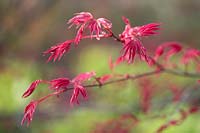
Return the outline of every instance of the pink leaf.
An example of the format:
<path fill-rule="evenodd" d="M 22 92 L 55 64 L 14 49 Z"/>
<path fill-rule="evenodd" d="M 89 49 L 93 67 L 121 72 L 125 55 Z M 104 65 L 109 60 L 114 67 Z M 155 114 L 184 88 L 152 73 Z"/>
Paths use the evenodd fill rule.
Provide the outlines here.
<path fill-rule="evenodd" d="M 112 24 L 110 20 L 103 18 L 98 18 L 97 20 L 98 24 L 102 25 L 105 29 L 111 29 L 112 28 Z"/>
<path fill-rule="evenodd" d="M 91 13 L 87 12 L 79 12 L 81 13 L 76 13 L 75 16 L 68 21 L 68 24 L 72 24 L 71 25 L 69 28 L 73 26 L 73 25 L 80 26 L 80 25 L 85 23 L 92 19 L 93 19 L 93 17 Z"/>
<path fill-rule="evenodd" d="M 130 25 L 130 23 L 129 19 L 123 16 L 122 15 L 122 19 L 126 25 Z"/>
<path fill-rule="evenodd" d="M 92 77 L 96 75 L 94 71 L 90 72 L 82 73 L 76 76 L 72 81 L 73 82 L 77 82 L 78 83 L 83 82 L 88 80 Z"/>
<path fill-rule="evenodd" d="M 78 105 L 79 103 L 78 97 L 81 92 L 81 95 L 85 98 L 87 98 L 87 94 L 86 90 L 83 86 L 79 85 L 74 85 L 74 90 L 70 100 L 70 103 L 72 106 L 75 101 Z"/>
<path fill-rule="evenodd" d="M 53 46 L 49 49 L 47 51 L 43 52 L 45 54 L 43 55 L 50 54 L 51 54 L 48 59 L 47 62 L 51 61 L 52 60 L 55 62 L 57 59 L 60 60 L 64 53 L 69 51 L 71 43 L 72 43 L 72 40 L 68 40 L 64 42 L 57 45 Z"/>
<path fill-rule="evenodd" d="M 81 13 L 76 13 L 75 16 L 68 21 L 68 24 L 72 24 L 68 27 L 70 28 L 74 25 L 76 25 L 78 29 L 79 26 L 79 28 L 77 32 L 76 36 L 74 40 L 75 44 L 78 44 L 82 38 L 83 36 L 84 29 L 86 28 L 86 24 L 94 19 L 93 18 L 93 17 L 91 13 L 87 12 L 79 12 Z"/>
<path fill-rule="evenodd" d="M 26 107 L 24 111 L 24 116 L 21 122 L 21 125 L 23 125 L 26 119 L 27 121 L 27 126 L 30 124 L 33 118 L 34 113 L 37 105 L 39 103 L 37 101 L 33 101 L 29 103 Z"/>
<path fill-rule="evenodd" d="M 171 48 L 167 53 L 165 58 L 167 59 L 165 60 L 169 60 L 170 58 L 170 57 L 179 52 L 182 50 L 182 46 L 178 43 L 176 42 L 172 42 L 167 44 L 166 43 L 166 47 L 171 47 Z"/>
<path fill-rule="evenodd" d="M 71 81 L 67 78 L 60 78 L 52 80 L 49 82 L 51 85 L 51 89 L 54 89 L 58 91 L 60 88 L 64 88 L 68 87 L 68 86 L 70 82 Z"/>
<path fill-rule="evenodd" d="M 160 29 L 159 26 L 161 25 L 158 23 L 149 23 L 151 24 L 147 24 L 142 26 L 135 27 L 131 30 L 133 30 L 133 34 L 137 35 L 138 36 L 148 36 L 153 35 L 158 33 L 156 31 Z"/>
<path fill-rule="evenodd" d="M 24 98 L 25 98 L 31 95 L 38 85 L 39 84 L 43 81 L 41 80 L 37 80 L 33 82 L 32 82 L 28 89 L 26 90 L 22 96 Z"/>
<path fill-rule="evenodd" d="M 94 20 L 92 21 L 88 24 L 88 28 L 90 29 L 90 35 L 92 40 L 92 35 L 96 35 L 96 39 L 99 40 L 100 40 L 100 33 L 102 32 L 101 25 L 97 22 L 99 21 Z"/>
<path fill-rule="evenodd" d="M 123 17 L 123 20 L 126 25 L 124 31 L 119 35 L 120 39 L 123 43 L 123 55 L 121 56 L 123 60 L 127 60 L 129 64 L 130 63 L 133 63 L 135 55 L 138 54 L 142 60 L 146 61 L 148 64 L 152 64 L 153 62 L 153 60 L 149 58 L 149 57 L 146 52 L 146 50 L 143 46 L 141 41 L 141 37 L 145 36 L 149 36 L 157 33 L 155 32 L 160 29 L 159 28 L 160 24 L 156 23 L 151 23 L 143 26 L 131 27 L 129 20 L 127 18 Z"/>
<path fill-rule="evenodd" d="M 164 47 L 162 46 L 158 46 L 155 52 L 155 54 L 154 59 L 157 60 L 158 60 L 158 59 L 164 52 Z"/>
<path fill-rule="evenodd" d="M 108 74 L 101 76 L 98 80 L 101 84 L 105 83 L 107 81 L 111 78 L 112 78 L 112 75 L 111 74 Z"/>
<path fill-rule="evenodd" d="M 194 60 L 199 61 L 200 57 L 199 59 L 200 55 L 200 50 L 194 49 L 187 49 L 184 53 L 182 57 L 181 61 L 183 64 L 187 64 L 191 61 Z"/>
<path fill-rule="evenodd" d="M 84 24 L 82 25 L 81 25 L 77 32 L 76 36 L 74 40 L 74 42 L 76 45 L 79 44 L 79 43 L 81 40 L 82 39 L 85 26 L 85 24 Z"/>
<path fill-rule="evenodd" d="M 168 52 L 166 53 L 165 58 L 167 61 L 175 54 L 181 51 L 182 49 L 182 47 L 180 43 L 176 42 L 167 42 L 165 43 L 164 43 L 158 46 L 155 52 L 155 54 L 154 59 L 157 60 L 158 60 L 158 59 L 162 54 L 163 56 L 163 54 L 165 50 L 165 49 L 169 48 Z"/>
<path fill-rule="evenodd" d="M 104 18 L 98 18 L 97 20 L 95 19 L 91 20 L 89 24 L 88 23 L 88 27 L 90 30 L 90 34 L 92 39 L 92 35 L 96 35 L 96 39 L 99 40 L 100 40 L 100 35 L 105 35 L 106 33 L 107 32 L 103 29 L 110 29 L 112 27 L 112 23 L 108 20 Z"/>
<path fill-rule="evenodd" d="M 142 46 L 141 42 L 137 39 L 133 39 L 135 40 L 131 40 L 128 42 L 125 41 L 123 48 L 123 54 L 122 56 L 123 60 L 127 60 L 129 64 L 130 63 L 133 63 L 135 56 L 137 53 L 140 57 L 140 59 L 145 60 L 147 63 L 148 61 L 148 57 L 146 51 L 146 49 Z"/>

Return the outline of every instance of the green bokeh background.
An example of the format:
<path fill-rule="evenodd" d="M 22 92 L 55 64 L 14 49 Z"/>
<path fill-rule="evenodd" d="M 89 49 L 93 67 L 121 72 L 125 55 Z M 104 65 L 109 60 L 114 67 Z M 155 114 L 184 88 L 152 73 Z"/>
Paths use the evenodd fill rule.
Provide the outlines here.
<path fill-rule="evenodd" d="M 49 93 L 47 86 L 40 84 L 34 95 L 26 99 L 22 99 L 21 96 L 31 82 L 37 79 L 51 79 L 61 77 L 67 77 L 71 78 L 80 73 L 94 70 L 98 76 L 111 72 L 108 65 L 108 59 L 110 55 L 114 60 L 119 56 L 121 45 L 111 40 L 102 39 L 101 41 L 92 40 L 85 40 L 76 48 L 72 48 L 59 62 L 51 63 L 46 63 L 47 57 L 42 56 L 42 52 L 51 46 L 57 43 L 74 37 L 75 33 L 74 30 L 67 30 L 67 26 L 66 21 L 75 13 L 82 11 L 88 11 L 98 17 L 103 17 L 107 18 L 113 22 L 113 30 L 116 34 L 120 34 L 125 28 L 120 16 L 125 16 L 131 19 L 132 25 L 140 25 L 152 22 L 159 22 L 162 24 L 160 34 L 155 36 L 144 39 L 144 44 L 151 55 L 157 45 L 164 41 L 178 41 L 184 44 L 185 47 L 192 47 L 199 48 L 200 40 L 199 41 L 200 30 L 198 29 L 200 20 L 200 0 L 170 0 L 166 1 L 154 0 L 120 0 L 116 2 L 116 0 L 55 0 L 29 0 L 1 0 L 0 3 L 0 88 L 0 133 L 10 132 L 53 133 L 87 133 L 92 131 L 98 123 L 117 118 L 121 115 L 126 113 L 130 113 L 134 114 L 143 120 L 136 126 L 135 125 L 131 132 L 146 133 L 154 133 L 156 129 L 170 118 L 175 118 L 180 114 L 176 112 L 169 116 L 165 119 L 161 118 L 150 119 L 149 117 L 159 114 L 167 114 L 175 109 L 176 104 L 172 104 L 169 100 L 172 96 L 168 91 L 163 91 L 152 100 L 154 105 L 148 116 L 141 113 L 137 81 L 129 81 L 99 88 L 88 88 L 89 98 L 87 101 L 82 100 L 81 105 L 73 108 L 69 106 L 70 91 L 57 98 L 51 98 L 38 106 L 34 116 L 32 124 L 28 127 L 20 125 L 24 108 L 32 99 L 36 99 Z M 200 115 L 198 113 L 188 117 L 181 125 L 172 127 L 166 130 L 165 133 L 196 133 L 200 132 Z M 172 76 L 165 74 L 159 77 L 155 76 L 153 81 L 164 90 L 169 87 L 167 83 L 174 83 L 183 86 L 196 83 L 196 80 Z M 146 64 L 138 60 L 132 65 L 123 64 L 117 67 L 115 72 L 120 73 L 141 73 L 152 70 Z M 187 108 L 187 104 L 182 103 L 180 108 Z M 199 97 L 200 93 L 197 89 L 196 95 Z M 174 59 L 175 63 L 179 59 Z M 190 70 L 194 71 L 192 66 Z"/>

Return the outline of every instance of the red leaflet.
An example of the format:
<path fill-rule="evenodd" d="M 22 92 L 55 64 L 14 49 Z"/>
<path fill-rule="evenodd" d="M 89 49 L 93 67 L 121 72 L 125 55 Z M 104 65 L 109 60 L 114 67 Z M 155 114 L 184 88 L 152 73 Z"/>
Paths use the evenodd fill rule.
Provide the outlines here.
<path fill-rule="evenodd" d="M 77 32 L 76 36 L 74 40 L 75 44 L 78 44 L 82 38 L 83 36 L 84 29 L 86 28 L 86 24 L 90 21 L 93 20 L 93 17 L 91 13 L 87 12 L 79 12 L 81 13 L 76 13 L 75 16 L 68 21 L 68 24 L 72 24 L 68 27 L 70 28 L 74 25 L 76 25 L 76 28 L 79 28 Z"/>
<path fill-rule="evenodd" d="M 133 33 L 137 36 L 149 36 L 155 34 L 157 34 L 157 32 L 155 32 L 161 28 L 159 28 L 160 24 L 158 23 L 151 23 L 146 25 L 135 27 L 133 29 Z"/>
<path fill-rule="evenodd" d="M 82 24 L 86 23 L 87 22 L 92 19 L 93 19 L 93 17 L 91 13 L 87 12 L 79 12 L 81 13 L 76 13 L 75 16 L 68 21 L 69 22 L 67 23 L 72 25 L 68 27 L 70 28 L 74 25 L 76 25 L 78 27 Z"/>
<path fill-rule="evenodd" d="M 123 56 L 122 54 L 123 60 L 127 60 L 129 62 L 127 63 L 132 63 L 134 60 L 134 56 L 135 58 L 136 52 L 140 57 L 141 59 L 146 61 L 147 63 L 148 61 L 148 57 L 146 53 L 146 49 L 142 46 L 141 42 L 137 39 L 133 39 L 135 40 L 131 40 L 128 42 L 125 41 L 123 48 Z"/>
<path fill-rule="evenodd" d="M 122 39 L 123 43 L 123 54 L 121 59 L 123 60 L 127 60 L 129 62 L 127 63 L 132 63 L 134 60 L 135 55 L 138 54 L 142 60 L 147 61 L 145 62 L 150 63 L 149 57 L 148 57 L 146 53 L 146 49 L 142 46 L 142 42 L 141 42 L 139 37 L 145 36 L 149 36 L 157 33 L 155 31 L 159 30 L 159 28 L 160 24 L 155 23 L 149 24 L 143 26 L 135 27 L 131 27 L 129 20 L 126 18 L 124 17 L 122 18 L 125 24 L 126 24 L 125 29 L 122 33 L 122 34 L 119 35 L 121 41 Z"/>
<path fill-rule="evenodd" d="M 98 24 L 98 21 L 95 20 L 91 21 L 88 25 L 89 30 L 90 28 L 90 35 L 92 40 L 92 35 L 95 34 L 96 34 L 96 39 L 99 40 L 100 40 L 100 35 L 99 37 L 100 33 L 101 32 L 102 32 L 101 26 L 99 22 Z"/>
<path fill-rule="evenodd" d="M 134 38 L 138 36 L 142 37 L 143 36 L 148 36 L 153 35 L 158 33 L 155 32 L 161 28 L 159 28 L 160 24 L 158 23 L 152 23 L 145 25 L 141 26 L 131 27 L 130 21 L 126 18 L 124 17 L 122 18 L 124 22 L 126 25 L 124 32 L 120 35 L 124 36 L 126 39 L 127 37 L 130 38 L 128 37 Z"/>
<path fill-rule="evenodd" d="M 106 29 L 110 29 L 112 27 L 112 23 L 108 20 L 104 18 L 102 18 L 94 19 L 91 13 L 87 12 L 80 12 L 82 13 L 77 13 L 73 18 L 68 21 L 68 24 L 72 24 L 69 27 L 69 28 L 73 26 L 74 25 L 76 25 L 78 29 L 79 26 L 79 28 L 77 34 L 75 38 L 75 43 L 78 44 L 83 37 L 83 33 L 85 29 L 89 29 L 90 31 L 90 35 L 92 39 L 94 36 L 92 35 L 95 35 L 95 39 L 96 38 L 98 40 L 100 39 L 100 35 L 105 35 L 106 33 L 107 32 L 103 30 Z"/>
<path fill-rule="evenodd" d="M 87 94 L 86 89 L 80 84 L 83 82 L 88 80 L 92 77 L 96 75 L 95 72 L 91 71 L 93 72 L 90 72 L 82 73 L 75 77 L 72 81 L 72 82 L 74 85 L 74 90 L 70 100 L 71 106 L 75 101 L 78 105 L 79 104 L 78 97 L 80 93 L 81 93 L 84 98 L 87 98 Z"/>
<path fill-rule="evenodd" d="M 124 61 L 126 59 L 128 60 L 128 58 L 126 58 L 128 56 L 122 57 L 124 56 L 120 56 L 120 58 L 119 56 L 115 62 L 113 62 L 111 57 L 110 56 L 109 60 L 108 64 L 109 62 L 109 67 L 111 71 L 118 65 Z"/>
<path fill-rule="evenodd" d="M 51 48 L 44 52 L 44 55 L 48 54 L 52 54 L 51 55 L 48 59 L 47 62 L 52 61 L 50 60 L 54 60 L 54 63 L 57 59 L 60 60 L 64 53 L 69 51 L 71 43 L 72 43 L 72 40 L 68 40 L 64 42 L 57 45 L 51 47 Z"/>
<path fill-rule="evenodd" d="M 38 85 L 38 84 L 42 82 L 42 80 L 37 80 L 33 82 L 32 83 L 29 87 L 24 93 L 22 96 L 24 98 L 25 98 L 31 95 L 35 89 Z"/>
<path fill-rule="evenodd" d="M 200 50 L 194 49 L 189 49 L 185 51 L 181 60 L 181 61 L 183 64 L 187 64 L 191 61 L 193 60 L 198 61 L 199 61 L 200 57 L 199 59 L 200 55 Z"/>
<path fill-rule="evenodd" d="M 166 45 L 172 48 L 167 52 L 166 56 L 166 60 L 169 60 L 171 56 L 181 51 L 182 47 L 181 45 L 175 42 L 176 43 L 170 43 Z"/>
<path fill-rule="evenodd" d="M 155 52 L 154 60 L 155 58 L 156 62 L 160 56 L 164 53 L 164 47 L 160 45 L 161 46 L 158 46 Z"/>
<path fill-rule="evenodd" d="M 122 18 L 125 24 L 126 24 L 125 27 L 124 31 L 122 32 L 123 33 L 119 35 L 120 39 L 124 41 L 127 39 L 131 39 L 135 36 L 132 35 L 132 27 L 131 29 L 130 20 L 129 22 L 128 18 L 124 17 Z"/>
<path fill-rule="evenodd" d="M 21 122 L 21 125 L 25 124 L 24 123 L 26 119 L 27 121 L 27 127 L 29 125 L 32 120 L 36 107 L 38 103 L 37 101 L 33 101 L 29 103 L 26 107 L 24 111 L 24 116 Z"/>
<path fill-rule="evenodd" d="M 76 83 L 80 83 L 90 79 L 92 77 L 96 75 L 97 74 L 93 71 L 91 72 L 82 73 L 76 76 L 72 81 L 72 82 Z"/>
<path fill-rule="evenodd" d="M 112 24 L 110 20 L 103 18 L 98 18 L 97 21 L 98 24 L 102 26 L 103 26 L 103 28 L 107 29 L 111 29 L 112 28 Z"/>
<path fill-rule="evenodd" d="M 96 80 L 99 84 L 100 85 L 104 84 L 105 82 L 109 80 L 112 76 L 111 74 L 108 74 L 104 75 L 100 77 L 96 78 Z"/>
<path fill-rule="evenodd" d="M 92 39 L 94 34 L 95 35 L 97 40 L 100 40 L 100 35 L 106 35 L 106 32 L 108 32 L 104 29 L 111 29 L 112 25 L 112 23 L 108 20 L 104 18 L 97 18 L 99 19 L 94 19 L 90 21 L 92 22 L 89 22 L 88 27 L 90 30 L 90 35 Z"/>
<path fill-rule="evenodd" d="M 54 89 L 58 91 L 60 88 L 65 88 L 69 85 L 70 81 L 68 78 L 60 78 L 56 79 L 50 81 L 51 87 L 51 89 Z"/>
<path fill-rule="evenodd" d="M 112 76 L 111 74 L 106 74 L 108 75 L 104 75 L 99 78 L 99 82 L 102 84 L 109 80 Z"/>
<path fill-rule="evenodd" d="M 159 57 L 163 54 L 165 49 L 168 48 L 169 48 L 169 50 L 166 54 L 165 59 L 168 60 L 170 59 L 170 57 L 177 53 L 181 51 L 182 47 L 180 43 L 176 42 L 168 42 L 164 43 L 158 46 L 157 50 L 156 48 L 154 59 L 157 60 L 158 60 Z"/>
<path fill-rule="evenodd" d="M 77 45 L 81 40 L 82 39 L 85 26 L 85 24 L 84 24 L 82 25 L 81 25 L 77 32 L 76 36 L 74 40 L 74 43 Z"/>
<path fill-rule="evenodd" d="M 93 19 L 88 25 L 88 27 L 90 30 L 90 35 L 92 39 L 92 35 L 96 35 L 96 39 L 99 40 L 100 40 L 100 34 L 103 35 L 107 34 L 106 33 L 104 30 L 105 29 L 110 29 L 112 27 L 112 23 L 108 20 L 104 18 L 98 18 L 97 20 Z"/>
<path fill-rule="evenodd" d="M 129 19 L 123 16 L 122 15 L 122 19 L 126 25 L 127 27 L 129 25 L 130 27 L 130 23 Z"/>
<path fill-rule="evenodd" d="M 81 92 L 81 95 L 85 98 L 87 98 L 87 94 L 86 90 L 83 86 L 79 85 L 74 85 L 74 90 L 70 100 L 70 103 L 72 106 L 75 101 L 78 105 L 79 103 L 78 97 Z"/>
<path fill-rule="evenodd" d="M 141 48 L 137 46 L 141 46 L 140 41 L 138 40 L 130 40 L 128 43 L 124 44 L 123 49 L 123 56 L 122 54 L 123 59 L 127 60 L 129 62 L 127 63 L 132 63 L 134 59 L 135 55 L 137 51 L 138 50 L 136 49 L 141 50 L 137 48 Z"/>

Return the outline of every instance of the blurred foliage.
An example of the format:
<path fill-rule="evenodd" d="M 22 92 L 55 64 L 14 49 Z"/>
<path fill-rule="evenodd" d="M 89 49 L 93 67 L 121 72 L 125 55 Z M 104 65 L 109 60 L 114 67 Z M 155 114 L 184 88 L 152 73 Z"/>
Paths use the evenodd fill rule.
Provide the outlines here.
<path fill-rule="evenodd" d="M 199 48 L 200 39 L 199 41 L 200 4 L 200 0 L 170 0 L 166 1 L 154 0 L 121 0 L 117 1 L 113 0 L 104 1 L 90 0 L 42 0 L 0 0 L 0 7 L 0 85 L 1 89 L 0 98 L 0 132 L 31 132 L 35 133 L 40 132 L 48 133 L 61 132 L 84 133 L 90 132 L 99 123 L 116 118 L 122 114 L 129 112 L 144 120 L 132 129 L 132 132 L 147 133 L 155 132 L 161 125 L 168 121 L 168 119 L 158 118 L 148 119 L 144 113 L 141 113 L 139 91 L 139 87 L 137 81 L 128 81 L 107 86 L 100 88 L 89 88 L 89 101 L 81 101 L 81 105 L 71 109 L 67 103 L 71 93 L 71 91 L 59 98 L 52 98 L 38 106 L 33 122 L 30 127 L 20 126 L 20 121 L 22 117 L 25 105 L 33 99 L 46 95 L 49 91 L 45 85 L 40 85 L 34 95 L 26 99 L 21 98 L 22 94 L 32 81 L 39 79 L 50 79 L 64 76 L 69 77 L 73 77 L 79 73 L 92 70 L 96 71 L 98 76 L 111 72 L 108 66 L 108 57 L 111 56 L 115 60 L 119 55 L 121 47 L 112 41 L 102 39 L 101 41 L 91 40 L 83 41 L 78 48 L 74 48 L 58 62 L 52 63 L 45 63 L 46 57 L 42 57 L 42 52 L 51 46 L 57 43 L 74 37 L 75 34 L 73 30 L 67 30 L 66 22 L 74 13 L 82 11 L 87 11 L 91 12 L 96 16 L 108 18 L 113 22 L 113 30 L 117 35 L 125 28 L 120 16 L 126 16 L 131 19 L 132 25 L 140 25 L 152 22 L 159 22 L 163 25 L 159 35 L 154 37 L 145 39 L 144 44 L 150 54 L 155 48 L 159 44 L 164 41 L 180 41 L 187 47 L 194 47 Z M 182 77 L 172 76 L 164 73 L 163 75 L 154 77 L 152 82 L 160 88 L 152 101 L 152 110 L 150 110 L 150 116 L 161 114 L 167 114 L 175 109 L 176 104 L 168 105 L 171 101 L 172 96 L 168 89 L 170 84 L 175 84 L 183 88 L 189 84 L 193 84 L 197 81 Z M 165 133 L 174 133 L 178 132 L 189 133 L 196 133 L 200 132 L 200 118 L 199 113 L 190 116 L 179 126 L 173 126 L 166 130 Z M 146 64 L 136 60 L 133 65 L 122 64 L 116 68 L 115 72 L 119 74 L 128 73 L 136 74 L 145 72 L 151 69 Z M 192 96 L 199 97 L 199 89 Z M 180 107 L 187 108 L 187 104 L 181 104 Z M 179 113 L 175 111 L 174 116 L 168 117 L 176 117 Z M 178 62 L 177 58 L 173 58 L 174 63 Z M 194 66 L 190 66 L 189 70 L 193 70 Z M 177 66 L 183 69 L 183 67 Z"/>

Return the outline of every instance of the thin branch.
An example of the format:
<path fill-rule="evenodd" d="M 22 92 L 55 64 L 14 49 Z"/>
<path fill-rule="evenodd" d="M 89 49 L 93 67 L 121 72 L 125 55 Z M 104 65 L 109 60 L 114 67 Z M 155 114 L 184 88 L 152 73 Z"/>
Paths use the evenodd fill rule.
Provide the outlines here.
<path fill-rule="evenodd" d="M 166 73 L 179 76 L 185 77 L 196 78 L 200 78 L 200 73 L 191 73 L 184 71 L 177 71 L 169 69 L 165 69 L 165 73 Z"/>
<path fill-rule="evenodd" d="M 48 98 L 52 96 L 58 95 L 65 92 L 66 91 L 68 90 L 65 88 L 66 89 L 62 89 L 58 91 L 56 91 L 45 96 L 40 98 L 38 101 L 37 99 L 38 103 L 40 103 Z"/>
<path fill-rule="evenodd" d="M 193 78 L 200 78 L 200 74 L 190 73 L 182 71 L 177 71 L 169 69 L 162 68 L 164 69 L 158 70 L 160 71 L 156 70 L 150 72 L 146 72 L 141 74 L 135 75 L 128 75 L 118 79 L 111 80 L 101 84 L 99 83 L 84 85 L 82 86 L 85 87 L 89 88 L 94 87 L 100 87 L 112 84 L 121 82 L 129 80 L 134 80 L 145 77 L 150 76 L 152 76 L 158 74 L 167 73 L 173 75 L 184 77 Z M 50 97 L 56 95 L 58 95 L 65 92 L 69 90 L 71 90 L 74 88 L 72 87 L 68 88 L 63 88 L 63 89 L 52 93 L 39 99 L 38 101 L 41 102 Z"/>
<path fill-rule="evenodd" d="M 87 85 L 83 86 L 86 87 L 99 87 L 111 84 L 120 82 L 128 80 L 135 80 L 143 77 L 152 76 L 157 74 L 166 73 L 173 75 L 184 77 L 195 78 L 200 78 L 200 74 L 191 73 L 179 71 L 180 72 L 169 69 L 160 69 L 162 70 L 157 71 L 159 70 L 144 73 L 136 75 L 129 75 L 125 77 L 118 79 L 112 80 L 104 83 L 100 85 L 99 83 Z M 70 89 L 74 89 L 72 88 L 67 88 Z"/>
<path fill-rule="evenodd" d="M 115 38 L 113 39 L 119 42 L 123 43 L 123 41 L 113 33 L 111 29 L 106 29 L 110 34 L 111 36 L 109 37 Z"/>

